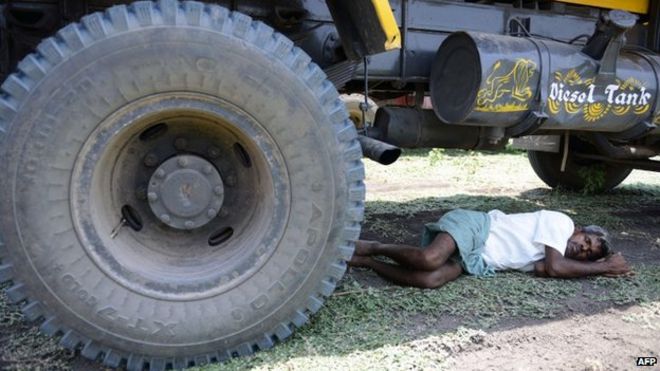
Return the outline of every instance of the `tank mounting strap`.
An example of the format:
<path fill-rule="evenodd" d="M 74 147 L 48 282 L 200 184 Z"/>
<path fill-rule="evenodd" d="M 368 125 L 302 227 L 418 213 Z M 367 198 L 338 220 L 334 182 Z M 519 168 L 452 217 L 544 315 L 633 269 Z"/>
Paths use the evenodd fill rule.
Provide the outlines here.
<path fill-rule="evenodd" d="M 660 116 L 660 64 L 654 58 L 638 49 L 628 49 L 626 51 L 637 56 L 643 60 L 647 61 L 653 70 L 656 81 L 656 85 L 658 88 L 655 93 L 656 97 L 653 105 L 650 110 L 651 113 L 649 118 L 637 124 L 631 128 L 623 132 L 608 136 L 612 139 L 619 140 L 630 140 L 638 138 L 644 135 L 658 126 L 654 124 L 654 117 Z"/>
<path fill-rule="evenodd" d="M 608 134 L 607 137 L 612 140 L 617 141 L 628 141 L 636 139 L 641 137 L 657 127 L 649 121 L 645 120 L 639 122 L 633 126 L 621 132 Z"/>
<path fill-rule="evenodd" d="M 543 123 L 547 120 L 548 116 L 546 112 L 546 107 L 548 99 L 548 86 L 545 82 L 550 81 L 550 72 L 551 68 L 550 53 L 543 41 L 530 38 L 527 39 L 534 44 L 538 52 L 539 57 L 541 61 L 540 66 L 540 72 L 539 87 L 537 95 L 535 99 L 535 107 L 524 120 L 517 124 L 507 128 L 506 133 L 507 137 L 517 137 L 531 134 L 543 125 Z"/>

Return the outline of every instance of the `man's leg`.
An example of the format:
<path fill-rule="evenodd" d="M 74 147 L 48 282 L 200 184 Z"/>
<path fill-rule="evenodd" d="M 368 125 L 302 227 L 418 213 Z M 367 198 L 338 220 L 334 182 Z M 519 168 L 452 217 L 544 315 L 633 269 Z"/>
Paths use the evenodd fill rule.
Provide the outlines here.
<path fill-rule="evenodd" d="M 431 271 L 425 270 L 415 270 L 407 269 L 401 266 L 378 261 L 368 256 L 354 256 L 350 263 L 352 266 L 365 267 L 370 268 L 382 277 L 399 285 L 406 286 L 411 286 L 423 288 L 437 288 L 459 277 L 462 272 L 462 268 L 459 263 L 451 262 L 447 262 L 436 269 Z"/>
<path fill-rule="evenodd" d="M 456 251 L 456 244 L 452 237 L 446 233 L 439 233 L 429 245 L 423 248 L 407 245 L 385 244 L 374 241 L 357 241 L 356 246 L 355 255 L 360 256 L 372 256 L 379 255 L 387 257 L 393 260 L 402 266 L 413 270 L 434 271 L 444 265 L 452 254 Z"/>

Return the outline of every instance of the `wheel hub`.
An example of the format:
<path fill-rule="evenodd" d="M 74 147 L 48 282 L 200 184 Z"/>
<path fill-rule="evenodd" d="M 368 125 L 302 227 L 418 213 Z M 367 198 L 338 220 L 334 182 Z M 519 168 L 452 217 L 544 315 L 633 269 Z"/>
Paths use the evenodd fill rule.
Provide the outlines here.
<path fill-rule="evenodd" d="M 148 190 L 148 198 L 151 209 L 156 217 L 162 222 L 172 228 L 190 230 L 204 226 L 217 216 L 222 206 L 224 198 L 224 185 L 219 172 L 211 163 L 200 157 L 192 155 L 178 155 L 164 162 L 157 168 L 150 180 Z"/>

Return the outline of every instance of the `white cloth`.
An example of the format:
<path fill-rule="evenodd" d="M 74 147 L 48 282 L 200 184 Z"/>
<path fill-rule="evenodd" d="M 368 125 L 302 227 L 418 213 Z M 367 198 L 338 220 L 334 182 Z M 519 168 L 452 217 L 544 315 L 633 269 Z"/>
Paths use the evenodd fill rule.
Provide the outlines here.
<path fill-rule="evenodd" d="M 570 217 L 560 212 L 544 210 L 532 213 L 506 214 L 498 210 L 494 210 L 488 213 L 491 221 L 490 231 L 482 253 L 482 257 L 486 263 L 490 265 L 496 270 L 514 269 L 524 271 L 533 271 L 533 263 L 544 258 L 545 254 L 545 246 L 550 246 L 564 255 L 568 240 L 574 231 L 574 224 Z"/>

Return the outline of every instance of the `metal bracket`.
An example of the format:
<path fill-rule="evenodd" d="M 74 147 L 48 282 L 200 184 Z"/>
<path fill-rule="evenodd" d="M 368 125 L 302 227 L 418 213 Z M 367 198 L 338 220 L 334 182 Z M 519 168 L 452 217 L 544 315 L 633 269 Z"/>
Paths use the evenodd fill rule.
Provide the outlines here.
<path fill-rule="evenodd" d="M 548 119 L 548 115 L 543 112 L 539 111 L 532 111 L 524 120 L 517 124 L 511 127 L 507 128 L 506 132 L 506 136 L 511 137 L 518 137 L 532 134 L 534 132 Z"/>
<path fill-rule="evenodd" d="M 543 41 L 531 38 L 527 39 L 534 44 L 537 50 L 540 60 L 540 70 L 539 87 L 536 99 L 536 106 L 523 121 L 506 129 L 506 135 L 510 137 L 517 137 L 531 134 L 541 127 L 549 117 L 545 111 L 548 98 L 548 86 L 545 82 L 550 81 L 551 63 L 547 47 Z"/>
<path fill-rule="evenodd" d="M 363 131 L 365 132 L 362 134 L 366 134 L 367 123 L 366 116 L 369 109 L 369 68 L 368 70 L 369 61 L 368 57 L 363 57 L 364 81 L 364 102 L 360 103 L 360 108 L 362 115 Z"/>
<path fill-rule="evenodd" d="M 656 97 L 654 104 L 650 110 L 650 117 L 646 120 L 639 122 L 632 127 L 622 132 L 609 135 L 608 137 L 614 140 L 627 141 L 639 138 L 657 127 L 653 122 L 655 115 L 660 113 L 660 64 L 656 60 L 640 50 L 630 49 L 627 52 L 635 55 L 649 63 L 654 73 L 652 74 L 656 77 L 655 86 L 658 87 L 655 93 Z"/>
<path fill-rule="evenodd" d="M 657 127 L 649 121 L 645 120 L 640 122 L 629 128 L 621 132 L 611 134 L 607 135 L 609 139 L 616 141 L 620 141 L 624 142 L 632 140 L 639 138 L 643 136 Z"/>

